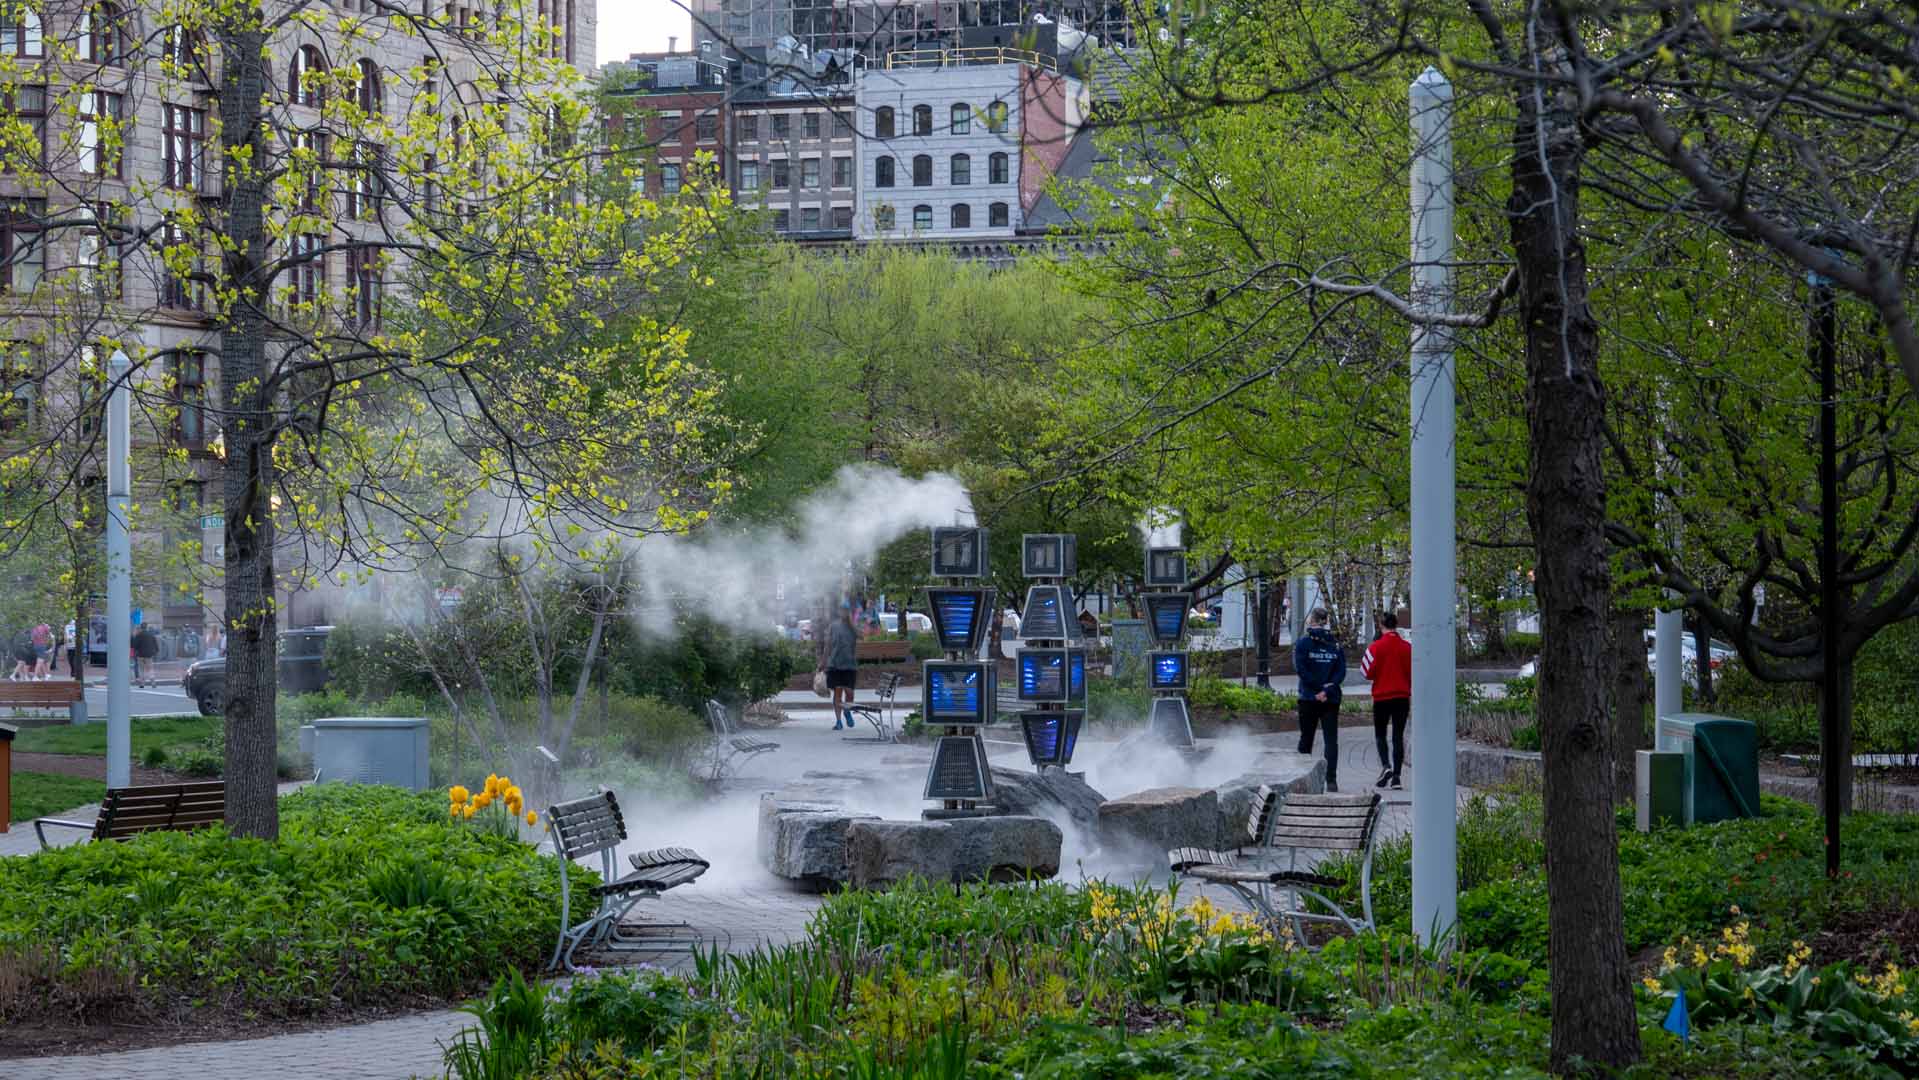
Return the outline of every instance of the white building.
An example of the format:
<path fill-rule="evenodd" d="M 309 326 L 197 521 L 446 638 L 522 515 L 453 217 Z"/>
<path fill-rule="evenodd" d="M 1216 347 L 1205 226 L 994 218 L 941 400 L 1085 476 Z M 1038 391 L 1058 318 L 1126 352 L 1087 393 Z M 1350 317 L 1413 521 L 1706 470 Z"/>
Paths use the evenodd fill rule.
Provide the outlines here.
<path fill-rule="evenodd" d="M 859 183 L 852 231 L 857 239 L 959 239 L 1015 236 L 1063 158 L 1086 113 L 1087 93 L 1079 80 L 1060 74 L 1051 60 L 1035 54 L 997 48 L 894 53 L 884 66 L 858 71 L 854 84 L 855 110 L 863 137 L 858 140 Z"/>

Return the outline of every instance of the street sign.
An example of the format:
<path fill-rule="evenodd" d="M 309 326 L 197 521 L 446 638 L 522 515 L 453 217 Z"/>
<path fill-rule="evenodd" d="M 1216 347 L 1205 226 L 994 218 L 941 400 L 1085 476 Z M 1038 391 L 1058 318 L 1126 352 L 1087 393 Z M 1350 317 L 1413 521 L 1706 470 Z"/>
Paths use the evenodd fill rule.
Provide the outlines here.
<path fill-rule="evenodd" d="M 223 513 L 216 513 L 212 514 L 204 514 L 199 517 L 199 527 L 203 530 L 224 528 L 224 520 Z"/>

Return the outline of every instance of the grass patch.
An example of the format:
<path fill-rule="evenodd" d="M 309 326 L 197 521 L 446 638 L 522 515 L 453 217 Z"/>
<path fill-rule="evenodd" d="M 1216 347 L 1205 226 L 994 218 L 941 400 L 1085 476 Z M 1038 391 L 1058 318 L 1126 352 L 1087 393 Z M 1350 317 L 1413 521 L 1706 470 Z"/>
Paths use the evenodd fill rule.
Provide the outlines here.
<path fill-rule="evenodd" d="M 103 798 L 107 786 L 101 781 L 63 775 L 32 772 L 16 772 L 11 777 L 10 815 L 16 829 L 33 819 L 99 801 Z"/>
<path fill-rule="evenodd" d="M 158 748 L 170 756 L 205 746 L 210 738 L 217 738 L 221 730 L 219 717 L 179 716 L 136 717 L 131 721 L 132 755 L 135 760 L 142 760 L 150 749 Z M 14 744 L 15 752 L 28 752 L 104 756 L 106 752 L 107 724 L 103 721 L 84 725 L 68 725 L 23 729 L 17 735 Z"/>

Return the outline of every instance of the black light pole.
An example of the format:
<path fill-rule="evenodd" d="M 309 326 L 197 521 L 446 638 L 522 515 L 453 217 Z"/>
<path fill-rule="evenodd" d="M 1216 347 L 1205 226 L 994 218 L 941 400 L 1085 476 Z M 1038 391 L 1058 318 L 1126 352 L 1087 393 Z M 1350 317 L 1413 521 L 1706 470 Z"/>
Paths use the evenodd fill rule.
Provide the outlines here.
<path fill-rule="evenodd" d="M 1825 822 L 1827 876 L 1837 878 L 1840 865 L 1840 842 L 1842 754 L 1840 725 L 1841 687 L 1839 634 L 1841 629 L 1841 590 L 1838 565 L 1838 508 L 1836 434 L 1836 303 L 1830 280 L 1816 274 L 1809 274 L 1813 300 L 1812 325 L 1820 382 L 1820 458 L 1818 471 L 1821 525 L 1819 556 L 1822 663 L 1820 691 L 1822 806 Z"/>
<path fill-rule="evenodd" d="M 1256 685 L 1262 689 L 1271 689 L 1270 676 L 1272 652 L 1271 593 L 1266 576 L 1262 574 L 1257 577 L 1256 590 L 1255 659 L 1256 663 Z"/>

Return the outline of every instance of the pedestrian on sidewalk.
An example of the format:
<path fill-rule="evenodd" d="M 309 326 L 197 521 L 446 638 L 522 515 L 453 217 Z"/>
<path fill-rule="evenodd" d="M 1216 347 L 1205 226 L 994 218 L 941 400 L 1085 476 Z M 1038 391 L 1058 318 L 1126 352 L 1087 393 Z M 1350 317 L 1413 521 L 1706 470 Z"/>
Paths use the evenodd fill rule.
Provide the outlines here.
<path fill-rule="evenodd" d="M 1380 634 L 1364 653 L 1361 664 L 1362 675 L 1373 683 L 1372 699 L 1376 745 L 1383 770 L 1374 787 L 1402 790 L 1401 772 L 1404 762 L 1404 735 L 1410 711 L 1410 646 L 1397 630 L 1397 616 L 1390 612 L 1379 615 Z M 1389 756 L 1388 729 L 1392 737 Z"/>
<path fill-rule="evenodd" d="M 44 681 L 49 677 L 53 644 L 52 631 L 48 624 L 41 622 L 34 627 L 30 633 L 30 644 L 35 657 L 33 672 L 33 678 L 38 681 Z"/>
<path fill-rule="evenodd" d="M 149 626 L 143 622 L 133 636 L 131 647 L 135 663 L 134 686 L 146 686 L 151 681 L 154 660 L 158 653 L 158 639 Z"/>
<path fill-rule="evenodd" d="M 1311 755 L 1316 730 L 1323 729 L 1327 792 L 1337 792 L 1338 750 L 1338 717 L 1341 699 L 1341 687 L 1347 669 L 1343 649 L 1328 627 L 1329 617 L 1325 608 L 1315 608 L 1309 615 L 1307 633 L 1294 643 L 1293 658 L 1298 681 L 1298 707 L 1300 731 L 1299 753 Z"/>
<path fill-rule="evenodd" d="M 853 703 L 857 678 L 856 633 L 850 601 L 842 599 L 836 616 L 829 625 L 823 663 L 827 686 L 831 694 L 835 721 L 834 731 L 857 727 L 849 708 Z"/>

